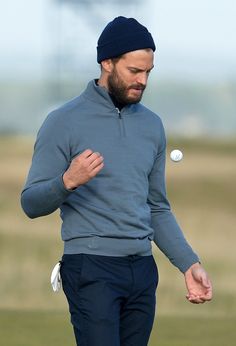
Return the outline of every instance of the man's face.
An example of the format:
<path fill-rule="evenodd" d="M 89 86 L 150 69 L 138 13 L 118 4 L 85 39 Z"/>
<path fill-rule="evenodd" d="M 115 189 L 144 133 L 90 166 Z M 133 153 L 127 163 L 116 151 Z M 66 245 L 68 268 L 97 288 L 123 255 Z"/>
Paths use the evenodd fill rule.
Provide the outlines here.
<path fill-rule="evenodd" d="M 115 96 L 118 102 L 125 104 L 129 104 L 138 103 L 141 99 L 144 91 L 146 87 L 149 74 L 153 67 L 153 63 L 154 55 L 152 49 L 146 50 L 139 50 L 131 52 L 125 54 L 116 62 L 112 61 L 112 69 L 108 77 L 107 81 L 107 85 L 109 92 Z"/>

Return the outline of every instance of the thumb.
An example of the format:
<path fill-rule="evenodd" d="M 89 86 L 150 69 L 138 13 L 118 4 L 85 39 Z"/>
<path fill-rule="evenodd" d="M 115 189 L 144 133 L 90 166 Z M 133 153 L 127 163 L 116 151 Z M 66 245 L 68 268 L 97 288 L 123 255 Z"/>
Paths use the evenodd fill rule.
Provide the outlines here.
<path fill-rule="evenodd" d="M 201 282 L 202 280 L 202 285 L 207 288 L 211 287 L 210 286 L 210 281 L 206 273 L 203 273 L 202 278 Z"/>

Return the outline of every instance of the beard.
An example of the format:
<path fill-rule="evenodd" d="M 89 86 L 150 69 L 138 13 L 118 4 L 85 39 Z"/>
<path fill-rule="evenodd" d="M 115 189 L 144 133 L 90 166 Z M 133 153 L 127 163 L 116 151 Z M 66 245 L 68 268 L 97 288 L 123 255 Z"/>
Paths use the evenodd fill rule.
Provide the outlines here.
<path fill-rule="evenodd" d="M 142 84 L 138 83 L 127 86 L 121 79 L 117 73 L 117 72 L 114 66 L 114 69 L 112 73 L 108 76 L 108 89 L 110 93 L 114 96 L 118 103 L 123 104 L 135 104 L 141 101 L 143 94 L 144 89 L 145 91 L 145 86 Z M 139 95 L 134 96 L 130 96 L 128 91 L 132 89 L 136 89 L 141 91 Z"/>

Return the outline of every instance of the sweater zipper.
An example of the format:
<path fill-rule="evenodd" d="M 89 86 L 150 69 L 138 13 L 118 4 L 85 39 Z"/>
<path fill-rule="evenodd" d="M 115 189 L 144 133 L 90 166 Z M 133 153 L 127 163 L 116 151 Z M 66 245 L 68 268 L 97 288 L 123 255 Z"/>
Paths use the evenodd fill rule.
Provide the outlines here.
<path fill-rule="evenodd" d="M 125 137 L 126 134 L 124 122 L 124 118 L 122 117 L 121 112 L 119 109 L 120 108 L 116 108 L 118 115 L 119 125 L 120 131 L 120 135 L 121 137 Z"/>

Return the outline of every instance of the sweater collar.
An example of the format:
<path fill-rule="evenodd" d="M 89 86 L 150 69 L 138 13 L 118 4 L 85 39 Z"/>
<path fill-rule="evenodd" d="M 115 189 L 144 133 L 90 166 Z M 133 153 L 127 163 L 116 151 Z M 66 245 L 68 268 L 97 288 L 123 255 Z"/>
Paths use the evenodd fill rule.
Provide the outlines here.
<path fill-rule="evenodd" d="M 113 100 L 105 87 L 98 86 L 95 79 L 89 82 L 83 94 L 84 97 L 96 103 L 98 103 L 98 102 L 104 106 L 111 109 L 118 108 L 119 108 L 118 105 L 114 104 Z M 125 109 L 126 113 L 133 113 L 135 110 L 138 104 L 129 104 L 131 105 L 126 105 L 122 108 Z"/>

